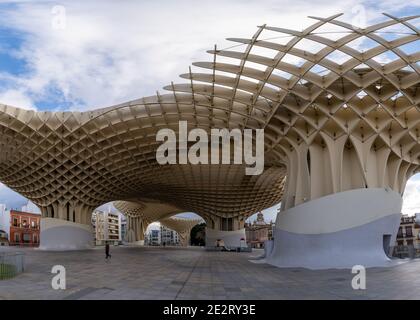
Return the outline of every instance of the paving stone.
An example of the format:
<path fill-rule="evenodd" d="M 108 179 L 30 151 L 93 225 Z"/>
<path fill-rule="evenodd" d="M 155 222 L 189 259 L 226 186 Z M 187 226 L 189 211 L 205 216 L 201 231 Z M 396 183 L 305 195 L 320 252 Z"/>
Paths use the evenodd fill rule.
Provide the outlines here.
<path fill-rule="evenodd" d="M 65 252 L 47 252 L 29 248 L 18 248 L 26 253 L 26 267 L 25 272 L 12 279 L 0 281 L 1 290 L 0 299 L 181 299 L 214 299 L 218 300 L 235 299 L 400 299 L 405 298 L 420 299 L 420 279 L 418 275 L 420 271 L 420 260 L 408 260 L 392 267 L 367 269 L 367 290 L 352 290 L 351 283 L 352 275 L 350 270 L 310 270 L 299 268 L 280 269 L 266 264 L 251 263 L 248 259 L 256 253 L 209 252 L 201 248 L 174 248 L 126 247 L 112 247 L 113 257 L 108 263 L 104 260 L 102 250 L 92 250 Z M 55 274 L 51 274 L 51 267 L 60 264 L 66 268 L 66 290 L 52 290 L 51 281 Z M 2 250 L 14 250 L 11 247 Z"/>

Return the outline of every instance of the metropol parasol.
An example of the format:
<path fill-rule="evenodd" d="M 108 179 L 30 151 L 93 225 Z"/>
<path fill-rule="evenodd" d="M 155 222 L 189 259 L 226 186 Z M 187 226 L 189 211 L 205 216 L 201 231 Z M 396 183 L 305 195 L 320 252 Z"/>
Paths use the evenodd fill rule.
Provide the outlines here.
<path fill-rule="evenodd" d="M 273 250 L 264 257 L 268 263 L 278 266 L 298 266 L 314 268 L 346 267 L 358 264 L 370 266 L 387 264 L 386 252 L 395 240 L 401 215 L 402 197 L 407 180 L 419 170 L 420 148 L 420 65 L 420 33 L 413 23 L 419 16 L 398 18 L 388 15 L 379 23 L 362 28 L 341 21 L 340 14 L 326 18 L 311 17 L 315 22 L 301 32 L 262 24 L 251 38 L 230 38 L 238 45 L 222 51 L 215 47 L 208 62 L 192 63 L 202 71 L 182 74 L 183 81 L 165 86 L 169 92 L 139 99 L 111 107 L 84 112 L 37 112 L 0 104 L 0 181 L 36 204 L 42 210 L 41 248 L 55 250 L 84 249 L 91 243 L 91 213 L 98 206 L 115 200 L 116 207 L 129 216 L 133 241 L 141 241 L 148 223 L 161 221 L 187 235 L 193 223 L 172 216 L 181 212 L 195 212 L 205 220 L 207 244 L 222 238 L 227 245 L 236 246 L 245 237 L 244 222 L 252 214 L 281 202 L 281 208 L 276 221 Z M 246 175 L 243 164 L 187 164 L 161 165 L 156 160 L 156 134 L 162 127 L 177 131 L 179 121 L 187 121 L 189 128 L 201 128 L 208 132 L 213 128 L 242 129 L 264 129 L 264 171 L 259 175 Z"/>

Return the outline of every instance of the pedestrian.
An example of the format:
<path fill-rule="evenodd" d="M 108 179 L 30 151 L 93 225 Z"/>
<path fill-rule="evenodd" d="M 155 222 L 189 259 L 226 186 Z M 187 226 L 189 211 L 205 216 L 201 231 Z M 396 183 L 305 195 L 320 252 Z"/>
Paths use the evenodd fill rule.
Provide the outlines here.
<path fill-rule="evenodd" d="M 109 242 L 106 242 L 105 247 L 105 249 L 106 259 L 111 258 L 111 256 L 109 252 L 110 252 L 110 247 Z"/>

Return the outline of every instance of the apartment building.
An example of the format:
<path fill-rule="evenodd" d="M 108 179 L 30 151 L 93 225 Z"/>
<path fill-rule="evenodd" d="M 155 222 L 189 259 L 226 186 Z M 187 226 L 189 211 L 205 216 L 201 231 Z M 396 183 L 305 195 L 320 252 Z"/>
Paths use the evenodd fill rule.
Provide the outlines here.
<path fill-rule="evenodd" d="M 416 257 L 420 257 L 420 214 L 418 213 L 414 216 L 402 215 L 401 220 L 400 226 L 398 231 L 396 239 L 396 243 L 393 251 L 393 255 L 397 257 L 403 258 L 408 257 L 412 258 Z"/>
<path fill-rule="evenodd" d="M 10 210 L 10 222 L 9 241 L 10 245 L 17 245 L 38 246 L 40 239 L 40 223 L 41 215 L 39 214 L 25 212 L 13 210 Z"/>
<path fill-rule="evenodd" d="M 107 242 L 110 242 L 111 244 L 118 245 L 122 241 L 121 230 L 121 214 L 112 212 L 107 212 L 96 210 L 92 214 L 92 225 L 94 230 L 95 240 L 96 245 L 103 245 Z"/>

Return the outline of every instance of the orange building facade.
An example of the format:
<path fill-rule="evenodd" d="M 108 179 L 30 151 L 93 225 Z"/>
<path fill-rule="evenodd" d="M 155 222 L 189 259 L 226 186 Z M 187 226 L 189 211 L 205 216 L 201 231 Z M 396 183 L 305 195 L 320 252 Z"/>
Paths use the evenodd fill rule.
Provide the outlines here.
<path fill-rule="evenodd" d="M 10 234 L 9 240 L 10 245 L 17 245 L 38 246 L 40 239 L 40 223 L 41 215 L 24 212 L 14 210 L 10 210 Z"/>

